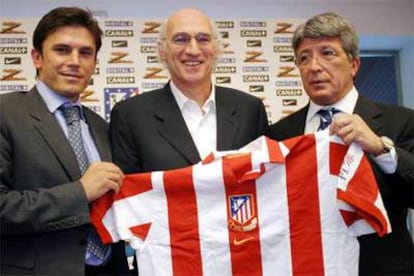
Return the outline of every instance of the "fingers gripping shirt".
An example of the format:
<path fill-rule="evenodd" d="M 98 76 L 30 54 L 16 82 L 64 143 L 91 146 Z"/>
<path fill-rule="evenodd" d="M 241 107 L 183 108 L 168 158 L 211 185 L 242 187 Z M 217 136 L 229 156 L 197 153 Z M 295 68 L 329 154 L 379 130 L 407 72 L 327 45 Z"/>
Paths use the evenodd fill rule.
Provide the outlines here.
<path fill-rule="evenodd" d="M 338 138 L 328 136 L 326 131 L 297 137 L 280 142 L 261 137 L 237 151 L 212 153 L 204 161 L 192 166 L 176 170 L 127 175 L 119 194 L 108 194 L 96 202 L 92 211 L 92 220 L 104 241 L 109 242 L 127 239 L 136 250 L 140 275 L 296 275 L 300 274 L 315 275 L 357 275 L 359 249 L 356 236 L 374 232 L 384 236 L 391 229 L 371 168 L 361 149 L 355 144 L 348 146 L 342 144 Z"/>

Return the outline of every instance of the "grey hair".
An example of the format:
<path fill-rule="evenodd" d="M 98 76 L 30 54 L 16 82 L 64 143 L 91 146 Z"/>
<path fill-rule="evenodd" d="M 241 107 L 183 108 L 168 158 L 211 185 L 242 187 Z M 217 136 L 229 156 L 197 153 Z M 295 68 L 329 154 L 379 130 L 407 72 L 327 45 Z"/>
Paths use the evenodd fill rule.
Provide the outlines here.
<path fill-rule="evenodd" d="M 306 21 L 305 23 L 298 26 L 293 34 L 292 45 L 296 58 L 297 56 L 297 51 L 301 43 L 304 38 L 318 38 L 325 37 L 338 38 L 341 40 L 343 49 L 351 60 L 354 59 L 359 58 L 359 39 L 354 28 L 348 20 L 341 16 L 331 12 L 327 12 L 315 16 Z"/>

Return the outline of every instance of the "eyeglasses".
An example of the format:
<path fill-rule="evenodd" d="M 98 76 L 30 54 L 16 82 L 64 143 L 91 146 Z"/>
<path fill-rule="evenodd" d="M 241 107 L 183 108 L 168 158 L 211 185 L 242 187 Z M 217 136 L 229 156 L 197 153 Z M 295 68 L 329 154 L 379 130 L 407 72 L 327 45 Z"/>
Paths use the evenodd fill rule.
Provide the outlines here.
<path fill-rule="evenodd" d="M 339 54 L 336 50 L 329 47 L 324 47 L 320 52 L 315 55 L 312 53 L 306 51 L 298 55 L 297 58 L 296 62 L 298 66 L 302 67 L 311 64 L 312 60 L 315 59 L 320 63 L 324 63 L 329 62 L 335 58 L 339 56 Z"/>
<path fill-rule="evenodd" d="M 191 42 L 192 38 L 194 38 L 199 46 L 206 46 L 210 44 L 213 39 L 213 38 L 210 34 L 204 33 L 198 33 L 193 36 L 187 33 L 177 33 L 172 37 L 171 41 L 174 45 L 179 46 L 185 46 L 189 44 Z"/>

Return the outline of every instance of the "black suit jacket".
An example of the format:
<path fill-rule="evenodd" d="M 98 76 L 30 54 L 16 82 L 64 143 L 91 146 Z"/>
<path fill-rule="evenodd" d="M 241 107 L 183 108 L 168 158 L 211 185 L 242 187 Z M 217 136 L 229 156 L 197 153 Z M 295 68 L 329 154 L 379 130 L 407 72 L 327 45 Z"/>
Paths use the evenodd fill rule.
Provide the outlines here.
<path fill-rule="evenodd" d="M 49 112 L 37 89 L 33 88 L 30 92 L 13 92 L 0 96 L 0 226 L 1 241 L 0 245 L 1 275 L 85 275 L 85 256 L 87 235 L 91 228 L 88 203 L 83 189 L 79 181 L 81 173 L 74 154 L 68 141 L 53 114 Z M 107 124 L 102 118 L 87 108 L 83 109 L 89 128 L 102 160 L 111 161 L 111 155 Z M 117 246 L 113 252 L 121 257 L 119 262 L 114 257 L 106 267 L 101 267 L 102 273 L 109 274 L 113 272 L 113 268 L 119 265 L 120 271 L 126 271 L 125 254 L 123 248 Z"/>
<path fill-rule="evenodd" d="M 168 84 L 162 88 L 134 97 L 116 104 L 112 111 L 111 116 L 110 130 L 112 142 L 114 162 L 120 166 L 124 173 L 132 173 L 173 169 L 188 166 L 200 162 L 200 157 L 178 106 Z M 217 133 L 217 150 L 224 150 L 238 149 L 261 135 L 267 134 L 268 128 L 268 122 L 264 106 L 260 99 L 243 92 L 232 89 L 216 86 Z"/>
<path fill-rule="evenodd" d="M 413 275 L 414 250 L 413 243 L 407 228 L 407 214 L 408 208 L 414 208 L 414 111 L 406 108 L 381 104 L 370 101 L 359 95 L 354 112 L 360 116 L 377 135 L 390 137 L 395 143 L 398 156 L 398 166 L 395 174 L 384 174 L 372 159 L 371 162 L 392 227 L 392 233 L 383 238 L 379 238 L 376 234 L 368 235 L 360 237 L 360 275 Z M 270 137 L 277 140 L 282 140 L 304 134 L 306 116 L 309 106 L 308 105 L 298 111 L 274 124 L 270 128 Z"/>

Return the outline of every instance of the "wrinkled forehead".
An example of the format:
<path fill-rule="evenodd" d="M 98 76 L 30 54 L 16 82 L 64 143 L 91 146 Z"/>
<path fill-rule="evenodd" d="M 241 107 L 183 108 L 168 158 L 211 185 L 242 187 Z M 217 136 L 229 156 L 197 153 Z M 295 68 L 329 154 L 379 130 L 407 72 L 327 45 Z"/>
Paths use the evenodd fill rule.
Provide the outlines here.
<path fill-rule="evenodd" d="M 191 35 L 194 35 L 198 33 L 203 33 L 212 34 L 213 30 L 212 31 L 211 20 L 203 14 L 189 12 L 185 13 L 178 13 L 171 17 L 167 22 L 167 36 L 172 36 L 177 33 L 187 33 Z"/>

